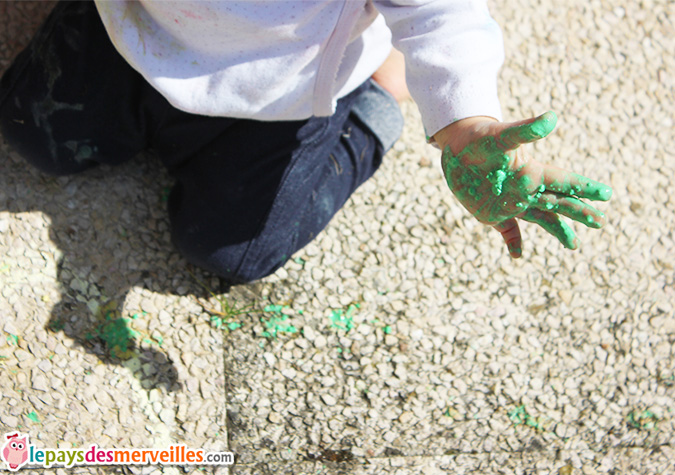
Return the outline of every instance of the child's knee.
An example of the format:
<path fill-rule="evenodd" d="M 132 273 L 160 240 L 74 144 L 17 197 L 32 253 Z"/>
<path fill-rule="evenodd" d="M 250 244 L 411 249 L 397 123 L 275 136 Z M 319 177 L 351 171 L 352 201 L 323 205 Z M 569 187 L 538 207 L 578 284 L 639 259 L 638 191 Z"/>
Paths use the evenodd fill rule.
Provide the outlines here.
<path fill-rule="evenodd" d="M 93 160 L 98 148 L 89 144 L 76 141 L 69 141 L 65 143 L 58 143 L 49 137 L 49 127 L 45 130 L 30 123 L 27 123 L 25 119 L 18 119 L 2 114 L 0 118 L 0 133 L 6 142 L 28 162 L 44 173 L 53 176 L 60 176 L 78 173 L 92 167 L 97 163 Z"/>
<path fill-rule="evenodd" d="M 174 229 L 172 235 L 173 244 L 189 262 L 197 266 L 215 274 L 234 285 L 254 282 L 272 274 L 286 263 L 290 256 L 273 246 L 265 246 L 255 240 L 232 244 L 228 243 L 221 246 L 205 245 L 205 240 L 201 240 L 198 235 L 191 235 L 187 232 Z"/>

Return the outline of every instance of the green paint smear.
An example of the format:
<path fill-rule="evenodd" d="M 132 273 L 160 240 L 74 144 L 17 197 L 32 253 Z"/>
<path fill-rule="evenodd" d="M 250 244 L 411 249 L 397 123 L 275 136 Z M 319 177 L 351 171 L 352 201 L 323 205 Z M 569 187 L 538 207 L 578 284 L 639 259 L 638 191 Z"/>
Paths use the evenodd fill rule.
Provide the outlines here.
<path fill-rule="evenodd" d="M 516 408 L 508 413 L 509 419 L 516 425 L 521 425 L 523 424 L 534 428 L 538 430 L 545 430 L 538 421 L 530 415 L 527 412 L 524 405 L 521 405 Z"/>
<path fill-rule="evenodd" d="M 34 411 L 29 412 L 31 413 L 26 414 L 26 417 L 32 421 L 38 423 L 40 422 L 40 420 L 36 412 Z"/>
<path fill-rule="evenodd" d="M 656 428 L 656 424 L 660 419 L 656 414 L 649 410 L 642 411 L 633 411 L 627 415 L 627 421 L 633 428 L 639 429 L 650 430 Z"/>
<path fill-rule="evenodd" d="M 287 306 L 274 305 L 268 305 L 262 310 L 273 313 L 273 315 L 267 319 L 261 317 L 260 321 L 265 325 L 266 329 L 262 334 L 264 337 L 276 339 L 279 333 L 287 333 L 292 334 L 298 331 L 296 327 L 286 322 L 289 319 L 287 315 L 282 314 L 282 310 L 290 307 Z"/>
<path fill-rule="evenodd" d="M 279 333 L 297 333 L 297 328 L 290 324 L 286 323 L 288 316 L 284 315 L 283 317 L 270 317 L 269 319 L 265 319 L 261 317 L 261 321 L 266 327 L 268 329 L 261 334 L 265 337 L 272 338 L 276 338 Z"/>
<path fill-rule="evenodd" d="M 271 312 L 276 314 L 281 315 L 282 310 L 286 308 L 290 308 L 289 306 L 275 305 L 268 305 L 262 310 L 265 312 Z"/>
<path fill-rule="evenodd" d="M 133 340 L 141 335 L 140 333 L 130 328 L 131 319 L 124 317 L 116 317 L 115 311 L 109 310 L 110 305 L 115 306 L 112 302 L 101 309 L 105 312 L 105 320 L 94 329 L 94 332 L 87 335 L 87 339 L 99 338 L 105 343 L 110 355 L 115 358 L 125 358 L 131 356 L 129 353 L 133 345 Z"/>
<path fill-rule="evenodd" d="M 352 304 L 345 310 L 343 309 L 333 310 L 330 316 L 332 322 L 330 327 L 339 330 L 343 330 L 349 332 L 355 325 L 353 321 L 353 314 L 356 309 L 360 308 L 360 304 Z"/>
<path fill-rule="evenodd" d="M 497 169 L 489 173 L 487 176 L 488 181 L 493 184 L 492 190 L 493 194 L 497 196 L 501 195 L 503 187 L 504 182 L 508 176 L 505 170 L 501 169 Z"/>
<path fill-rule="evenodd" d="M 18 345 L 18 336 L 13 334 L 8 334 L 7 338 L 6 339 L 7 343 L 14 346 Z"/>

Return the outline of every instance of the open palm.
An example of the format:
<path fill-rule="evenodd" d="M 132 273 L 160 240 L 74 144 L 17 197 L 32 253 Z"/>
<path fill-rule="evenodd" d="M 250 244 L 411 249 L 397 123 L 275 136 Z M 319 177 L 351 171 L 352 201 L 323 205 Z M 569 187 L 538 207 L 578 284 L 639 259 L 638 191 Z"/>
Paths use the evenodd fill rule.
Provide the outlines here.
<path fill-rule="evenodd" d="M 538 140 L 548 135 L 554 128 L 557 120 L 554 113 L 548 112 L 539 117 L 514 124 L 491 122 L 487 125 L 483 124 L 482 137 L 470 142 L 456 156 L 447 146 L 442 157 L 443 170 L 449 187 L 467 210 L 483 223 L 494 226 L 503 236 L 512 257 L 520 257 L 522 250 L 522 237 L 515 217 L 536 223 L 560 240 L 565 247 L 573 249 L 578 248 L 578 240 L 570 226 L 560 219 L 560 214 L 591 227 L 600 228 L 605 222 L 603 213 L 579 199 L 608 201 L 613 191 L 608 186 L 577 174 L 529 159 L 523 154 L 520 145 Z"/>

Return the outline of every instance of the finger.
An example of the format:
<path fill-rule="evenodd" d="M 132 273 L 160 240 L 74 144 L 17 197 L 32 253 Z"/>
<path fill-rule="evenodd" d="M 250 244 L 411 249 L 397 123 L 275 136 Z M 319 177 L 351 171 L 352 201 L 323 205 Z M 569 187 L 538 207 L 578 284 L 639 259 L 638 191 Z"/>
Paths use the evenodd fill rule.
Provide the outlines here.
<path fill-rule="evenodd" d="M 554 236 L 567 248 L 573 250 L 578 247 L 579 242 L 573 230 L 554 213 L 533 208 L 529 208 L 521 217 L 527 221 L 535 223 Z"/>
<path fill-rule="evenodd" d="M 536 201 L 531 205 L 543 211 L 548 211 L 561 214 L 592 228 L 601 228 L 605 223 L 605 215 L 593 207 L 575 198 L 571 197 L 560 196 L 552 193 L 544 193 L 536 195 Z"/>
<path fill-rule="evenodd" d="M 557 117 L 554 112 L 549 111 L 536 118 L 529 119 L 523 123 L 505 129 L 500 135 L 499 142 L 504 150 L 513 150 L 517 148 L 522 144 L 533 142 L 547 136 L 554 129 L 557 122 Z"/>
<path fill-rule="evenodd" d="M 595 201 L 608 201 L 612 195 L 612 188 L 604 184 L 578 174 L 573 173 L 547 164 L 544 168 L 543 182 L 547 190 L 562 194 L 571 195 Z"/>
<path fill-rule="evenodd" d="M 507 246 L 509 253 L 512 258 L 519 258 L 522 254 L 522 236 L 516 219 L 512 218 L 492 226 L 501 233 L 504 240 Z"/>

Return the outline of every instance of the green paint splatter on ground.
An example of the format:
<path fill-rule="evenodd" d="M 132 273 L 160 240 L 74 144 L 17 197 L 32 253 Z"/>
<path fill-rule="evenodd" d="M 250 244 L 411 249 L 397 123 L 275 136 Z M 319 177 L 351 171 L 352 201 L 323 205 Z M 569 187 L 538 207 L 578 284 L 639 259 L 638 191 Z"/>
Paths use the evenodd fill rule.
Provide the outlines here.
<path fill-rule="evenodd" d="M 284 309 L 287 309 L 291 307 L 287 306 L 284 306 L 276 304 L 270 304 L 272 305 L 268 305 L 262 310 L 265 312 L 271 312 L 280 315 Z"/>
<path fill-rule="evenodd" d="M 40 421 L 39 417 L 35 411 L 31 411 L 30 413 L 26 414 L 26 417 L 32 421 L 37 423 L 41 422 Z"/>
<path fill-rule="evenodd" d="M 515 425 L 519 425 L 523 424 L 534 428 L 538 430 L 544 430 L 539 421 L 526 412 L 525 405 L 521 405 L 516 408 L 508 413 L 508 417 Z"/>
<path fill-rule="evenodd" d="M 443 414 L 444 416 L 452 418 L 454 420 L 458 420 L 462 419 L 462 417 L 460 413 L 455 409 L 449 406 Z"/>
<path fill-rule="evenodd" d="M 383 330 L 385 334 L 390 334 L 392 333 L 392 329 L 391 326 L 388 325 L 384 327 Z"/>
<path fill-rule="evenodd" d="M 360 308 L 360 304 L 350 304 L 346 310 L 343 309 L 333 310 L 329 318 L 331 319 L 331 328 L 338 330 L 343 330 L 347 332 L 351 330 L 355 325 L 353 321 L 353 314 L 355 310 Z"/>
<path fill-rule="evenodd" d="M 18 336 L 10 333 L 7 337 L 6 340 L 9 345 L 13 345 L 14 346 L 18 345 Z"/>
<path fill-rule="evenodd" d="M 262 334 L 264 337 L 276 339 L 279 333 L 287 333 L 292 334 L 298 331 L 296 327 L 288 323 L 287 324 L 288 315 L 283 314 L 282 310 L 290 308 L 289 306 L 275 305 L 268 305 L 262 310 L 265 312 L 274 314 L 268 318 L 261 317 L 260 321 L 265 325 L 266 329 Z"/>
<path fill-rule="evenodd" d="M 221 329 L 225 325 L 228 330 L 234 330 L 241 327 L 242 325 L 240 322 L 229 321 L 225 318 L 218 316 L 213 315 L 210 319 L 213 326 L 217 329 Z"/>
<path fill-rule="evenodd" d="M 637 411 L 639 410 L 634 410 L 628 414 L 627 419 L 628 424 L 637 429 L 646 430 L 650 430 L 656 428 L 656 425 L 660 419 L 656 414 L 649 410 Z"/>
<path fill-rule="evenodd" d="M 299 257 L 297 257 L 293 259 L 296 264 L 303 265 L 307 262 L 305 260 Z"/>
<path fill-rule="evenodd" d="M 49 330 L 53 332 L 57 332 L 62 331 L 65 325 L 64 321 L 61 319 L 50 320 L 48 327 Z"/>
<path fill-rule="evenodd" d="M 86 339 L 100 338 L 104 343 L 111 357 L 115 358 L 126 359 L 132 356 L 132 351 L 135 339 L 141 334 L 129 327 L 133 319 L 119 316 L 116 302 L 110 302 L 99 309 L 100 314 L 104 315 L 103 320 L 94 330 L 92 333 L 87 334 Z"/>

